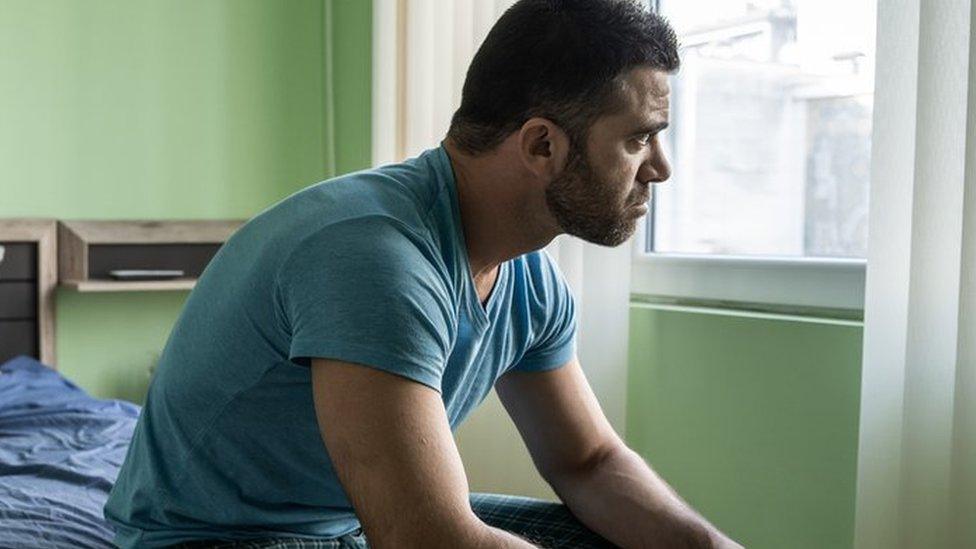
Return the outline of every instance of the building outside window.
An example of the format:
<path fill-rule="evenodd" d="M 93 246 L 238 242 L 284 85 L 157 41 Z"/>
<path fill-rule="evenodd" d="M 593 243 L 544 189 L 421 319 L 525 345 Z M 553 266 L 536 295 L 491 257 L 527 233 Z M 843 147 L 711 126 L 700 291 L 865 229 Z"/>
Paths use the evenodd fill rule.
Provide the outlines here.
<path fill-rule="evenodd" d="M 682 68 L 671 80 L 671 126 L 662 136 L 674 167 L 671 181 L 655 186 L 652 213 L 648 218 L 644 251 L 662 254 L 702 254 L 722 256 L 767 256 L 795 258 L 865 258 L 867 240 L 875 34 L 875 0 L 660 0 L 655 7 L 675 26 L 681 45 Z"/>

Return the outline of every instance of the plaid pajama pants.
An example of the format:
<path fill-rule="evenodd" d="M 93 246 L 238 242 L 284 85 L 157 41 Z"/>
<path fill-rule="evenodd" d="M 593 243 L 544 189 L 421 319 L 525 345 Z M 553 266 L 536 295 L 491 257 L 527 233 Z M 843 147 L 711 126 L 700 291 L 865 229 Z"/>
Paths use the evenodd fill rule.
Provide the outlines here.
<path fill-rule="evenodd" d="M 475 493 L 470 496 L 472 508 L 477 516 L 488 525 L 510 532 L 544 548 L 611 548 L 615 546 L 583 525 L 569 512 L 565 505 L 536 499 L 517 496 Z M 181 549 L 211 548 L 216 549 L 368 549 L 369 545 L 362 531 L 332 539 L 282 538 L 230 541 L 211 541 L 189 542 L 173 547 Z"/>

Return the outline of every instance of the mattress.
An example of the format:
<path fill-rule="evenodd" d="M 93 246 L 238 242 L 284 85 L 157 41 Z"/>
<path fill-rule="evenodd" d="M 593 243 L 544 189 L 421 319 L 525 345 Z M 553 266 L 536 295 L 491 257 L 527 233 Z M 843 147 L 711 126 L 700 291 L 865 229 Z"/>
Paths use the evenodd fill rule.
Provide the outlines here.
<path fill-rule="evenodd" d="M 127 402 L 95 399 L 53 370 L 30 358 L 18 357 L 0 365 L 0 548 L 47 548 L 111 547 L 113 532 L 104 519 L 102 510 L 123 461 L 139 412 L 139 407 Z"/>

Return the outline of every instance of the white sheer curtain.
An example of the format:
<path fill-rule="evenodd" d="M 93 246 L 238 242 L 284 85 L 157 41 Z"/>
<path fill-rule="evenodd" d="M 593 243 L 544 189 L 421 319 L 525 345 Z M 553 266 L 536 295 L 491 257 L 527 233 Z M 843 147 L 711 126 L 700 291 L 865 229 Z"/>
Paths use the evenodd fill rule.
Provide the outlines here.
<path fill-rule="evenodd" d="M 515 0 L 374 0 L 374 41 L 373 162 L 377 165 L 409 157 L 438 144 L 448 129 L 451 116 L 459 104 L 465 74 L 472 57 L 496 20 Z M 558 261 L 576 296 L 579 310 L 579 352 L 587 375 L 611 423 L 622 433 L 624 428 L 630 262 L 630 246 L 611 249 L 598 247 L 564 236 L 550 246 L 549 251 Z"/>
<path fill-rule="evenodd" d="M 446 133 L 453 113 L 459 104 L 465 74 L 472 57 L 495 21 L 515 0 L 374 0 L 373 67 L 373 164 L 377 165 L 402 160 L 437 145 Z"/>
<path fill-rule="evenodd" d="M 373 59 L 373 165 L 399 161 L 438 144 L 447 132 L 451 115 L 460 103 L 461 91 L 468 64 L 493 23 L 515 0 L 374 0 Z M 549 247 L 576 295 L 579 312 L 579 351 L 585 372 L 610 421 L 623 434 L 626 390 L 630 247 L 600 248 L 563 236 Z M 472 489 L 506 491 L 541 497 L 554 497 L 550 489 L 543 483 L 494 395 L 460 429 L 457 436 Z"/>
<path fill-rule="evenodd" d="M 857 548 L 976 548 L 976 45 L 973 22 L 976 13 L 972 0 L 892 0 L 878 3 L 878 38 L 869 245 L 866 287 L 865 325 L 855 539 Z"/>

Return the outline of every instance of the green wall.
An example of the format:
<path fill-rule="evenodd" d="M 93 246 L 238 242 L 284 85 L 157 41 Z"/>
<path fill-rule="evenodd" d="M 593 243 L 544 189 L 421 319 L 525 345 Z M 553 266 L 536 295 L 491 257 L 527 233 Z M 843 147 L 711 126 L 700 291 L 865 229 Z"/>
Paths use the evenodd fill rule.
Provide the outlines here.
<path fill-rule="evenodd" d="M 298 189 L 341 172 L 369 165 L 371 2 L 359 0 L 216 0 L 142 1 L 120 0 L 0 0 L 0 217 L 46 217 L 73 219 L 247 218 Z M 96 394 L 141 400 L 149 371 L 186 296 L 185 292 L 99 295 L 58 292 L 57 348 L 59 369 Z"/>
<path fill-rule="evenodd" d="M 100 219 L 177 218 L 246 218 L 308 184 L 370 164 L 370 2 L 363 0 L 167 0 L 151 1 L 0 0 L 0 215 Z M 860 322 L 635 303 L 632 307 L 626 438 L 697 509 L 752 549 L 850 547 L 853 529 L 861 328 Z M 186 292 L 86 294 L 58 291 L 58 368 L 97 395 L 142 400 L 152 366 L 186 297 Z"/>
<path fill-rule="evenodd" d="M 853 536 L 862 325 L 859 321 L 638 303 L 631 304 L 630 353 L 626 439 L 675 489 L 710 520 L 750 549 L 851 548 Z"/>

